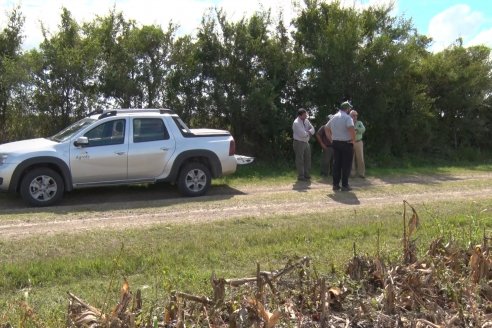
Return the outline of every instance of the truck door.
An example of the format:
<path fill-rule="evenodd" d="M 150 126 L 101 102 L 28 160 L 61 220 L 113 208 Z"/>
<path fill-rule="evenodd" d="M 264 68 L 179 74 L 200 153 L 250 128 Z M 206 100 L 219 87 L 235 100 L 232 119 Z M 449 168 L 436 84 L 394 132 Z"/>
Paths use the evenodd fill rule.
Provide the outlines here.
<path fill-rule="evenodd" d="M 175 141 L 171 138 L 162 118 L 132 118 L 132 138 L 129 144 L 128 159 L 128 176 L 129 180 L 147 179 L 151 180 L 160 176 L 163 172 L 167 164 L 175 149 Z"/>
<path fill-rule="evenodd" d="M 72 144 L 70 151 L 70 161 L 73 183 L 81 185 L 86 184 L 98 184 L 117 183 L 127 180 L 128 152 L 128 134 L 125 119 L 116 119 L 100 124 L 83 135 L 88 138 L 89 144 L 83 147 L 77 147 Z"/>

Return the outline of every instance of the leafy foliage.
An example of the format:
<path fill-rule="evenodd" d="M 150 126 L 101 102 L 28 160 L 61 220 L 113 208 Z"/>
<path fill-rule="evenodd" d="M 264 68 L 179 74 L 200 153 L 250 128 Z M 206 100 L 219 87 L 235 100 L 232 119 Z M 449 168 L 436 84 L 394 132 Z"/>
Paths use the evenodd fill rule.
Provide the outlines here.
<path fill-rule="evenodd" d="M 230 20 L 222 9 L 213 9 L 205 14 L 195 36 L 187 35 L 176 36 L 177 26 L 171 23 L 165 28 L 153 25 L 141 26 L 115 10 L 84 24 L 76 23 L 68 9 L 62 9 L 58 31 L 51 33 L 43 28 L 44 40 L 38 49 L 21 51 L 23 18 L 19 7 L 8 14 L 7 25 L 0 34 L 0 142 L 51 134 L 93 110 L 111 107 L 135 108 L 168 107 L 174 109 L 192 126 L 205 126 L 232 130 L 239 152 L 266 159 L 288 159 L 291 155 L 291 124 L 297 109 L 302 106 L 311 112 L 313 122 L 319 127 L 344 97 L 351 99 L 366 127 L 366 152 L 375 157 L 423 155 L 475 154 L 491 147 L 490 132 L 492 97 L 492 65 L 489 48 L 483 46 L 463 47 L 460 40 L 440 53 L 433 54 L 427 50 L 432 40 L 418 33 L 410 20 L 392 16 L 392 6 L 375 6 L 361 10 L 319 0 L 304 0 L 290 26 L 284 26 L 281 17 L 272 18 L 270 11 L 262 10 L 236 21 Z M 36 128 L 28 129 L 36 121 Z"/>
<path fill-rule="evenodd" d="M 8 122 L 11 118 L 10 113 L 16 107 L 15 98 L 15 93 L 22 93 L 22 75 L 23 71 L 20 59 L 20 53 L 22 41 L 22 37 L 21 33 L 24 22 L 20 9 L 18 7 L 13 9 L 8 18 L 7 26 L 0 33 L 0 142 L 9 138 L 10 131 Z"/>

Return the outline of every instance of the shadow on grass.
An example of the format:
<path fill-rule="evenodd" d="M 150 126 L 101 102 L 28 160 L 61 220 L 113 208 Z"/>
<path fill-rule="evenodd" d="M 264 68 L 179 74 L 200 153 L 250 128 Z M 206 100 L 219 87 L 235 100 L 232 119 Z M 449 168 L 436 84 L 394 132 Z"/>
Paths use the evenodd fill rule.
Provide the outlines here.
<path fill-rule="evenodd" d="M 311 189 L 311 185 L 313 181 L 317 184 L 323 184 L 331 187 L 332 183 L 332 177 L 330 176 L 316 176 L 309 180 L 305 181 L 301 181 L 297 180 L 293 185 L 292 189 L 295 191 L 301 192 L 305 192 L 310 189 Z"/>
<path fill-rule="evenodd" d="M 327 195 L 328 197 L 329 198 L 336 202 L 348 205 L 360 205 L 360 202 L 353 189 L 353 191 L 346 192 L 342 191 L 332 192 Z"/>
<path fill-rule="evenodd" d="M 420 184 L 427 185 L 438 184 L 443 182 L 452 181 L 458 181 L 463 179 L 459 177 L 454 175 L 444 173 L 425 173 L 403 174 L 401 175 L 397 174 L 386 176 L 382 176 L 378 179 L 387 184 Z M 364 182 L 368 182 L 365 179 Z"/>
<path fill-rule="evenodd" d="M 448 173 L 438 173 L 434 172 L 430 173 L 419 173 L 415 172 L 415 173 L 398 174 L 398 173 L 383 175 L 379 175 L 375 176 L 369 175 L 365 178 L 357 177 L 349 177 L 349 185 L 357 187 L 367 187 L 381 185 L 402 185 L 406 184 L 429 185 L 441 184 L 442 182 L 459 181 L 467 179 L 459 176 Z M 331 179 L 327 182 L 331 184 Z M 326 183 L 324 180 L 322 183 Z"/>
<path fill-rule="evenodd" d="M 38 208 L 29 206 L 25 204 L 19 195 L 7 194 L 0 194 L 0 214 L 48 212 L 59 214 L 65 214 L 71 212 L 86 211 L 88 210 L 100 212 L 136 208 L 159 207 L 178 204 L 221 200 L 244 194 L 244 193 L 227 185 L 213 185 L 209 190 L 205 196 L 197 197 L 184 197 L 180 195 L 176 187 L 168 184 L 137 185 L 94 188 L 79 189 L 66 193 L 60 203 L 55 206 Z"/>
<path fill-rule="evenodd" d="M 293 185 L 292 189 L 295 191 L 300 192 L 306 192 L 310 189 L 311 183 L 311 181 L 309 180 L 303 181 L 297 180 Z"/>

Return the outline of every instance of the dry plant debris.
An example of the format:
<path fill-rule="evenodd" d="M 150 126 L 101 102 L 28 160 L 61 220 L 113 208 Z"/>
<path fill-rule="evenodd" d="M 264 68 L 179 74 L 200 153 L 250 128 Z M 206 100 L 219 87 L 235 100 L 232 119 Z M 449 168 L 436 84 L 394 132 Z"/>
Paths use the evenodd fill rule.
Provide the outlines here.
<path fill-rule="evenodd" d="M 67 327 L 74 328 L 84 327 L 139 328 L 175 327 L 244 328 L 303 327 L 361 327 L 392 327 L 431 328 L 469 327 L 492 328 L 492 262 L 488 243 L 491 238 L 484 235 L 482 244 L 461 250 L 453 241 L 445 243 L 442 237 L 434 240 L 423 258 L 418 259 L 414 240 L 410 239 L 420 223 L 414 208 L 404 201 L 404 207 L 410 206 L 413 215 L 407 223 L 405 210 L 403 217 L 403 253 L 398 263 L 386 263 L 378 254 L 373 258 L 355 254 L 346 266 L 345 274 L 341 277 L 331 273 L 323 275 L 312 268 L 310 259 L 306 257 L 289 261 L 284 268 L 274 271 L 262 271 L 258 263 L 255 276 L 236 279 L 217 278 L 214 273 L 211 278 L 211 296 L 193 295 L 177 291 L 172 292 L 168 300 L 162 308 L 153 308 L 148 314 L 142 311 L 142 299 L 139 289 L 134 296 L 126 279 L 122 285 L 119 301 L 111 312 L 105 313 L 69 292 Z"/>
<path fill-rule="evenodd" d="M 492 263 L 488 250 L 481 245 L 468 250 L 460 250 L 451 243 L 445 244 L 438 238 L 431 245 L 425 258 L 409 264 L 396 264 L 385 267 L 380 259 L 356 256 L 347 264 L 346 278 L 342 281 L 320 276 L 312 269 L 308 257 L 289 263 L 281 270 L 272 272 L 257 271 L 257 277 L 234 279 L 217 279 L 212 276 L 213 297 L 200 296 L 174 291 L 163 310 L 141 319 L 141 299 L 132 297 L 126 281 L 119 302 L 111 313 L 103 314 L 72 294 L 68 316 L 68 327 L 233 327 L 237 328 L 256 327 L 423 327 L 492 327 Z"/>

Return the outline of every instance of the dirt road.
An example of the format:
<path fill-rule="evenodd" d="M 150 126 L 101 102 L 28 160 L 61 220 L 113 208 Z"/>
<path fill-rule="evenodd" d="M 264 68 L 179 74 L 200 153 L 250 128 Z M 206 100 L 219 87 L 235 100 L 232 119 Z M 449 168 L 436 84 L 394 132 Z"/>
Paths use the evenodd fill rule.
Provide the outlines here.
<path fill-rule="evenodd" d="M 92 230 L 109 229 L 141 228 L 156 224 L 199 223 L 242 217 L 257 217 L 281 214 L 290 215 L 321 212 L 346 208 L 351 210 L 358 207 L 379 207 L 398 204 L 405 200 L 415 204 L 436 201 L 461 201 L 473 199 L 487 202 L 492 199 L 492 172 L 472 172 L 464 175 L 447 174 L 428 176 L 409 176 L 384 179 L 370 178 L 364 180 L 355 178 L 351 183 L 354 188 L 352 192 L 331 192 L 330 180 L 314 180 L 310 183 L 304 182 L 287 184 L 281 183 L 270 186 L 241 186 L 233 188 L 225 185 L 213 186 L 207 196 L 196 198 L 181 198 L 174 187 L 163 185 L 78 190 L 67 194 L 61 205 L 47 208 L 27 208 L 17 196 L 0 194 L 0 239 L 14 239 L 61 233 L 80 233 Z"/>

